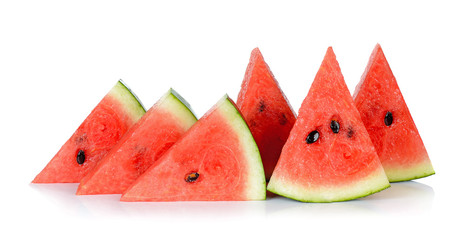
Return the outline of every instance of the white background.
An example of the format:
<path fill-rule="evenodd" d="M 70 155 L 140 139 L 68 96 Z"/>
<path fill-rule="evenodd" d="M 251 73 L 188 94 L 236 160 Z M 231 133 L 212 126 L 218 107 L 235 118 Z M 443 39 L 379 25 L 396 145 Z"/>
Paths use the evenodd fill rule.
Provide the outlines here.
<path fill-rule="evenodd" d="M 16 239 L 45 238 L 56 239 L 129 238 L 172 239 L 177 238 L 208 239 L 231 239 L 239 237 L 295 239 L 329 239 L 334 238 L 395 239 L 463 238 L 463 175 L 465 158 L 462 152 L 465 146 L 464 133 L 464 72 L 465 66 L 464 7 L 457 1 L 387 1 L 381 4 L 370 1 L 327 1 L 323 3 L 292 1 L 234 1 L 230 3 L 198 1 L 146 1 L 29 1 L 0 1 L 0 51 L 1 111 L 0 220 L 0 239 Z M 123 79 L 139 97 L 147 108 L 172 86 L 191 103 L 199 118 L 225 93 L 236 99 L 252 48 L 258 46 L 295 110 L 299 109 L 329 45 L 333 47 L 349 88 L 353 92 L 376 43 L 380 43 L 396 77 L 431 158 L 437 174 L 421 180 L 395 184 L 388 190 L 359 200 L 329 204 L 302 203 L 278 197 L 261 202 L 120 203 L 117 196 L 73 196 L 77 185 L 31 185 L 30 182 L 69 137 L 98 102 L 119 79 Z"/>

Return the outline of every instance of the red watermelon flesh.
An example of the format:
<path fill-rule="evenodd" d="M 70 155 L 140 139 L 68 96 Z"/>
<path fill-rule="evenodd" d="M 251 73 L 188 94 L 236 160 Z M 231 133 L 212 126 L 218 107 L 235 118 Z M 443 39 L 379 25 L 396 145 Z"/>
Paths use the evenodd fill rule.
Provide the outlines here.
<path fill-rule="evenodd" d="M 374 145 L 388 177 L 391 182 L 410 180 L 428 176 L 435 173 L 424 145 L 399 88 L 396 80 L 393 74 L 382 50 L 379 44 L 377 44 L 371 56 L 365 71 L 354 93 L 354 100 L 362 119 Z"/>
<path fill-rule="evenodd" d="M 169 149 L 197 120 L 184 99 L 177 94 L 174 90 L 170 89 L 159 101 L 150 108 L 147 112 L 97 165 L 90 173 L 83 178 L 79 186 L 76 194 L 80 195 L 97 194 L 122 194 L 127 188 L 131 184 Z"/>
<path fill-rule="evenodd" d="M 225 96 L 215 105 L 195 124 L 156 162 L 130 186 L 122 196 L 121 201 L 215 201 L 238 200 L 262 200 L 266 198 L 266 184 L 259 152 L 251 133 L 241 115 L 230 98 Z"/>
<path fill-rule="evenodd" d="M 308 94 L 301 106 L 296 122 L 284 147 L 277 165 L 268 185 L 268 190 L 277 194 L 305 202 L 329 202 L 349 200 L 365 196 L 382 190 L 390 186 L 375 150 L 345 83 L 337 61 L 331 47 L 327 52 Z"/>
<path fill-rule="evenodd" d="M 238 98 L 237 105 L 249 127 L 259 148 L 264 168 L 266 178 L 268 181 L 279 158 L 282 148 L 296 119 L 295 114 L 288 101 L 265 61 L 259 49 L 255 48 L 252 52 Z"/>
<path fill-rule="evenodd" d="M 31 183 L 78 183 L 96 164 L 118 141 L 128 130 L 145 112 L 145 110 L 135 95 L 120 81 L 117 83 L 92 111 L 79 127 L 44 168 L 35 178 Z"/>

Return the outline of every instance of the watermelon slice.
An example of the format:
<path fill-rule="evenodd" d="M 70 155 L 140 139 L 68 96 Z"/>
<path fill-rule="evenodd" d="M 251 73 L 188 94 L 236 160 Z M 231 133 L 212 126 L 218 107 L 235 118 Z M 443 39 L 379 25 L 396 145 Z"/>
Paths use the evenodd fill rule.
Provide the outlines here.
<path fill-rule="evenodd" d="M 390 186 L 374 147 L 364 126 L 345 83 L 335 56 L 331 47 L 327 50 L 326 55 L 307 96 L 302 103 L 296 122 L 284 147 L 277 165 L 268 185 L 268 190 L 277 194 L 304 202 L 329 202 L 349 200 L 365 196 L 382 190 Z"/>
<path fill-rule="evenodd" d="M 242 85 L 238 96 L 237 105 L 249 127 L 259 148 L 264 168 L 266 180 L 269 180 L 281 153 L 282 148 L 288 137 L 291 129 L 296 119 L 295 114 L 288 101 L 265 61 L 259 49 L 255 48 L 252 52 Z"/>
<path fill-rule="evenodd" d="M 188 130 L 197 120 L 184 99 L 171 88 L 159 101 L 150 108 L 147 112 L 97 165 L 90 173 L 83 178 L 77 190 L 77 195 L 96 194 L 122 194 L 136 179 L 140 175 L 146 170 Z"/>
<path fill-rule="evenodd" d="M 31 183 L 78 183 L 96 164 L 118 141 L 128 130 L 145 112 L 145 110 L 137 98 L 121 80 L 117 83 L 92 111 L 70 138 L 61 148 L 46 166 L 35 178 Z"/>
<path fill-rule="evenodd" d="M 365 71 L 354 93 L 354 100 L 362 119 L 374 145 L 388 177 L 391 182 L 405 181 L 425 177 L 435 173 L 424 145 L 392 72 L 383 52 L 378 43 L 373 51 Z"/>
<path fill-rule="evenodd" d="M 215 105 L 193 126 L 156 162 L 130 186 L 122 196 L 121 201 L 215 201 L 238 200 L 264 200 L 266 196 L 266 185 L 263 168 L 258 149 L 251 133 L 241 115 L 230 98 L 226 95 Z"/>

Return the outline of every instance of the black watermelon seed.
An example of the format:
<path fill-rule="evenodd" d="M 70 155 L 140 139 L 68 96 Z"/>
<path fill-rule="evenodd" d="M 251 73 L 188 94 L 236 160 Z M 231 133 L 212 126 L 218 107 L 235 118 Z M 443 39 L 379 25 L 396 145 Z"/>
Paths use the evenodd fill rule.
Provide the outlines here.
<path fill-rule="evenodd" d="M 335 120 L 332 120 L 330 126 L 330 127 L 333 132 L 334 133 L 338 133 L 340 128 L 340 127 L 339 123 Z"/>
<path fill-rule="evenodd" d="M 264 111 L 266 106 L 265 105 L 264 101 L 262 100 L 260 100 L 259 105 L 259 110 L 258 108 L 259 112 L 263 112 Z"/>
<path fill-rule="evenodd" d="M 198 178 L 199 177 L 199 173 L 195 172 L 194 172 L 187 174 L 185 178 L 185 181 L 190 183 L 195 182 Z"/>
<path fill-rule="evenodd" d="M 77 162 L 80 166 L 81 165 L 84 163 L 85 159 L 85 154 L 83 150 L 79 150 L 78 154 L 77 155 Z"/>
<path fill-rule="evenodd" d="M 319 139 L 319 132 L 317 130 L 313 130 L 315 131 L 310 132 L 306 139 L 307 144 L 311 144 L 315 142 Z"/>
<path fill-rule="evenodd" d="M 392 113 L 388 111 L 385 116 L 384 121 L 384 122 L 386 126 L 390 126 L 393 122 L 393 117 Z"/>

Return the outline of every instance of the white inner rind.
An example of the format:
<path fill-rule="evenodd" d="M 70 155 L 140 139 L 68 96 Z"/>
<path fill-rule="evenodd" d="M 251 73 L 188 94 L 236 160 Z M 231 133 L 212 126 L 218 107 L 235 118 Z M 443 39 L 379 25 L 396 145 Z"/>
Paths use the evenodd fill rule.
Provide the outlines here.
<path fill-rule="evenodd" d="M 145 113 L 145 109 L 137 98 L 131 91 L 127 86 L 125 86 L 123 82 L 119 81 L 118 82 L 113 88 L 112 88 L 108 94 L 122 104 L 123 107 L 127 112 L 132 121 L 135 122 L 140 119 L 140 117 L 144 115 Z"/>
<path fill-rule="evenodd" d="M 314 188 L 310 188 L 299 185 L 299 183 L 286 181 L 285 178 L 278 176 L 272 177 L 268 185 L 268 190 L 277 194 L 297 200 L 305 202 L 327 202 L 344 201 L 358 198 L 369 195 L 373 193 L 378 192 L 390 186 L 383 169 L 381 167 L 376 171 L 372 173 L 372 174 L 364 178 L 348 184 L 342 184 L 338 186 L 324 187 L 317 186 Z"/>
<path fill-rule="evenodd" d="M 411 167 L 408 167 L 402 166 L 398 168 L 394 168 L 391 166 L 386 166 L 384 169 L 388 178 L 390 182 L 395 182 L 411 180 L 420 178 L 428 176 L 435 174 L 435 172 L 432 166 L 430 159 L 426 156 L 423 161 L 422 161 L 418 164 Z M 410 161 L 413 162 L 418 162 L 416 161 Z"/>
<path fill-rule="evenodd" d="M 248 164 L 247 168 L 248 178 L 246 185 L 247 197 L 248 200 L 262 200 L 266 199 L 266 183 L 263 166 L 258 148 L 252 135 L 246 123 L 239 112 L 226 94 L 217 104 L 219 110 L 228 122 L 227 122 L 238 136 L 244 156 Z"/>
<path fill-rule="evenodd" d="M 188 106 L 184 102 L 186 101 L 178 99 L 179 94 L 173 94 L 173 90 L 171 89 L 166 93 L 164 94 L 156 104 L 158 108 L 159 107 L 169 112 L 175 116 L 179 121 L 180 126 L 182 126 L 184 131 L 186 131 L 198 120 Z"/>

